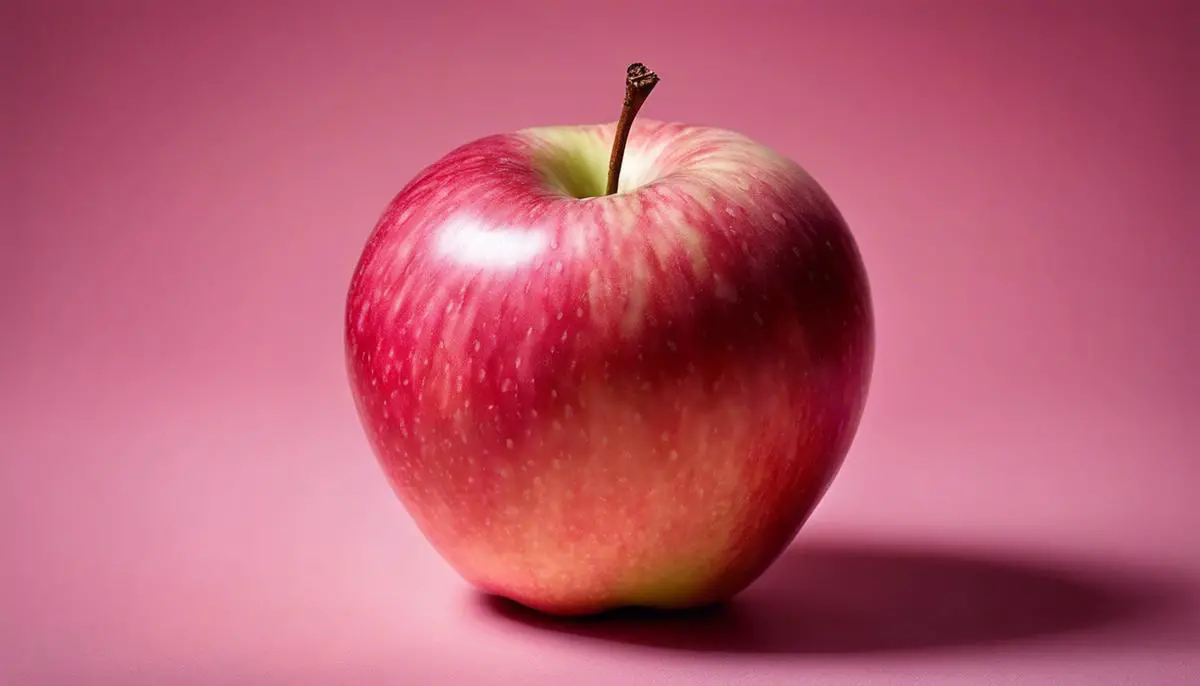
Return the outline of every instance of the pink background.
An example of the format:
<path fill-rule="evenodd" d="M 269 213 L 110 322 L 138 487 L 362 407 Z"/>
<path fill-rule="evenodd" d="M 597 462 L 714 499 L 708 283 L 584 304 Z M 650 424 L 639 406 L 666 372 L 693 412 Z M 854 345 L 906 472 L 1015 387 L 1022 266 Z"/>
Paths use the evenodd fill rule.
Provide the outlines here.
<path fill-rule="evenodd" d="M 620 684 L 1200 684 L 1198 487 L 1200 163 L 1200 3 L 1018 2 L 445 3 L 108 2 L 4 3 L 0 279 L 0 682 L 16 684 Z M 342 364 L 341 307 L 353 263 L 384 203 L 422 166 L 465 140 L 526 125 L 614 120 L 626 62 L 642 59 L 663 76 L 645 116 L 726 126 L 749 134 L 806 164 L 839 202 L 857 234 L 874 285 L 879 333 L 875 382 L 861 432 L 845 468 L 796 547 L 730 610 L 677 620 L 630 616 L 599 623 L 547 623 L 482 602 L 431 552 L 388 489 L 355 419 Z"/>

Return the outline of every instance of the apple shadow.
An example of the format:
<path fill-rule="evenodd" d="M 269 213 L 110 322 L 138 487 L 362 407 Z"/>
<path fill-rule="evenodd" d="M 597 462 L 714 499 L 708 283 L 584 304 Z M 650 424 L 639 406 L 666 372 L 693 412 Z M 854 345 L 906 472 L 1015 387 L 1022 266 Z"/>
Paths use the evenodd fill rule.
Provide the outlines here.
<path fill-rule="evenodd" d="M 739 653 L 841 654 L 898 651 L 925 651 L 985 645 L 1076 631 L 1141 627 L 1142 634 L 1125 635 L 1126 640 L 1145 639 L 1148 626 L 1182 604 L 1182 590 L 1164 582 L 1141 578 L 1110 569 L 1057 564 L 1008 556 L 976 555 L 896 544 L 808 542 L 788 550 L 753 586 L 725 605 L 683 612 L 626 609 L 588 618 L 554 618 L 494 596 L 477 595 L 485 614 L 532 628 L 624 644 L 689 651 Z"/>

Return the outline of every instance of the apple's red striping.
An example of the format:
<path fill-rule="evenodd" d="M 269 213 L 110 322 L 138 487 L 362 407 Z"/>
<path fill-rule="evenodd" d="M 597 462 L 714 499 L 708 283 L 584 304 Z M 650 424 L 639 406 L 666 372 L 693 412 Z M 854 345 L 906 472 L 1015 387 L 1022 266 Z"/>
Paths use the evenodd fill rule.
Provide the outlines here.
<path fill-rule="evenodd" d="M 868 287 L 856 246 L 832 202 L 801 168 L 741 136 L 715 129 L 640 121 L 630 138 L 621 194 L 581 199 L 568 193 L 595 186 L 595 179 L 572 178 L 564 157 L 602 158 L 613 128 L 537 129 L 491 137 L 463 146 L 424 171 L 395 198 L 375 228 L 354 275 L 347 304 L 347 358 L 359 408 L 373 445 L 397 492 L 428 538 L 464 576 L 486 589 L 556 612 L 588 612 L 620 604 L 683 605 L 726 598 L 752 581 L 791 539 L 837 471 L 859 420 L 870 374 L 873 334 Z"/>

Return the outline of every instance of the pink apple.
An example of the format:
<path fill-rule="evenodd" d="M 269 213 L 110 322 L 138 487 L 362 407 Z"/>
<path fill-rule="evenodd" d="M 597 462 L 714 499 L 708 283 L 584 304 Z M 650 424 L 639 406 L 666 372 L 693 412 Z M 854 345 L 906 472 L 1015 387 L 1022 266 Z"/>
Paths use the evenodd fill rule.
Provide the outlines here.
<path fill-rule="evenodd" d="M 605 194 L 609 157 L 618 124 L 533 128 L 467 143 L 424 170 L 392 200 L 365 247 L 349 288 L 345 322 L 348 368 L 353 395 L 370 443 L 402 503 L 433 546 L 465 579 L 479 588 L 551 614 L 586 614 L 623 606 L 685 608 L 727 600 L 753 582 L 789 544 L 835 476 L 857 429 L 871 376 L 874 328 L 867 278 L 853 238 L 831 199 L 799 165 L 742 135 L 721 129 L 641 120 L 630 130 L 617 194 Z"/>

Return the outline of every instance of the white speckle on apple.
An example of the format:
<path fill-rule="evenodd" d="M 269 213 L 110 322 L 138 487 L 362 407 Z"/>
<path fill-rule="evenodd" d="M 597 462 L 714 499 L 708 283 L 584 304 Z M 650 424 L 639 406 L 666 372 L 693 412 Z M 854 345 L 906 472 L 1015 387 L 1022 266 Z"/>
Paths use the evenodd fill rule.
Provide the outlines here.
<path fill-rule="evenodd" d="M 739 295 L 736 289 L 721 277 L 717 275 L 714 279 L 715 291 L 718 298 L 729 303 L 737 303 L 739 300 Z"/>
<path fill-rule="evenodd" d="M 786 218 L 779 212 L 773 212 L 772 217 L 775 222 L 782 225 L 786 224 Z"/>
<path fill-rule="evenodd" d="M 679 456 L 676 450 L 673 449 L 669 451 L 668 458 L 671 461 L 677 461 Z"/>
<path fill-rule="evenodd" d="M 512 438 L 508 438 L 505 442 L 506 448 L 510 449 L 511 450 L 514 446 L 514 442 Z"/>

